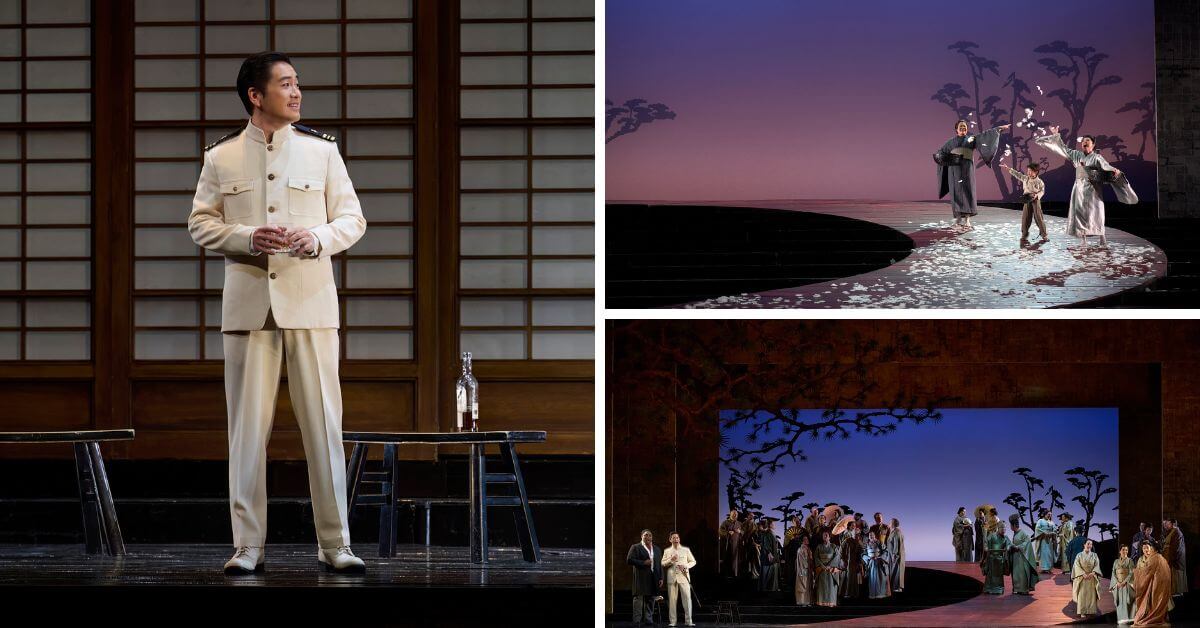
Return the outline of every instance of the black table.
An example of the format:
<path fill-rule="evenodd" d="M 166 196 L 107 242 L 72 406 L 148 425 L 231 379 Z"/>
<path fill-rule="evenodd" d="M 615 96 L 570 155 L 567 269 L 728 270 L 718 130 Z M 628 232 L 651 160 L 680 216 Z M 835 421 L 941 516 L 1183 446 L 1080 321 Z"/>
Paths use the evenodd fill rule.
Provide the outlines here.
<path fill-rule="evenodd" d="M 399 504 L 396 489 L 397 447 L 406 444 L 470 444 L 469 465 L 469 490 L 471 563 L 488 563 L 487 512 L 488 507 L 513 507 L 524 560 L 531 562 L 540 561 L 540 551 L 515 444 L 545 442 L 545 431 L 488 431 L 439 433 L 419 432 L 343 432 L 343 441 L 355 443 L 347 469 L 348 511 L 352 514 L 355 504 L 377 504 L 381 506 L 379 556 L 393 557 L 396 546 L 396 512 Z M 511 468 L 507 473 L 488 473 L 486 469 L 485 447 L 489 444 L 498 444 L 503 458 L 508 461 Z M 383 444 L 384 452 L 382 470 L 378 472 L 365 472 L 368 449 L 372 444 Z M 517 495 L 488 495 L 491 485 L 514 485 Z M 361 485 L 365 483 L 376 483 L 381 486 L 379 494 L 360 495 Z"/>
<path fill-rule="evenodd" d="M 73 443 L 87 554 L 97 554 L 102 551 L 111 556 L 125 555 L 125 547 L 120 529 L 105 467 L 99 447 L 100 441 L 133 440 L 134 429 L 109 430 L 50 431 L 34 432 L 0 432 L 0 443 Z"/>

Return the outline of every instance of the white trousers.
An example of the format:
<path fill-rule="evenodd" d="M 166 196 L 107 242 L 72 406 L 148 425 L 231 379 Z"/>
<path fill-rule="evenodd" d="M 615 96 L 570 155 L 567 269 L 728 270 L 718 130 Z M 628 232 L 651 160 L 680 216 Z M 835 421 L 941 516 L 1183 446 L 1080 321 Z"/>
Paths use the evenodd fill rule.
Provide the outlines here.
<path fill-rule="evenodd" d="M 684 610 L 684 620 L 685 624 L 692 624 L 691 599 L 690 584 L 685 580 L 680 578 L 667 585 L 668 592 L 669 616 L 669 623 L 676 626 L 678 600 L 682 602 Z"/>
<path fill-rule="evenodd" d="M 318 544 L 324 550 L 350 544 L 345 480 L 346 466 L 342 438 L 342 403 L 338 371 L 339 344 L 337 328 L 307 329 L 279 329 L 269 312 L 263 330 L 223 333 L 229 440 L 229 471 L 230 507 L 234 546 L 264 547 L 267 527 L 266 450 L 272 427 L 280 378 L 282 357 L 286 356 L 291 402 L 300 428 L 305 455 Z"/>

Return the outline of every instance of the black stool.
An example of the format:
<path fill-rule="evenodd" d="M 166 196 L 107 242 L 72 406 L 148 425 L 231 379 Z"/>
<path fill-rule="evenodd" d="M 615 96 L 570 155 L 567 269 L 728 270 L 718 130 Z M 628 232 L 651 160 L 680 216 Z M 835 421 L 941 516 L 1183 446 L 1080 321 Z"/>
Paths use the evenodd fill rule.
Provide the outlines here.
<path fill-rule="evenodd" d="M 125 555 L 125 548 L 105 467 L 99 446 L 100 441 L 130 440 L 134 438 L 134 430 L 130 429 L 98 430 L 35 432 L 0 432 L 0 443 L 72 443 L 74 450 L 77 479 L 80 497 L 86 548 L 88 554 L 104 553 L 111 556 Z"/>

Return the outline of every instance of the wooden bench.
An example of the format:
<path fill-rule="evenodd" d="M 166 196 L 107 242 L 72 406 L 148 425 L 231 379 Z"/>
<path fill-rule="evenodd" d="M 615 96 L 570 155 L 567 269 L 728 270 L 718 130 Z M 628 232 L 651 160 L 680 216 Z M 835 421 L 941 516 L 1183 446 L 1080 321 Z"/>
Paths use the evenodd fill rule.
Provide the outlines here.
<path fill-rule="evenodd" d="M 48 432 L 0 432 L 0 443 L 69 443 L 73 445 L 83 521 L 86 551 L 89 555 L 103 552 L 111 556 L 120 556 L 126 553 L 104 463 L 99 446 L 101 442 L 134 439 L 134 429 L 111 430 L 52 431 Z"/>
<path fill-rule="evenodd" d="M 355 443 L 347 468 L 348 511 L 352 514 L 355 504 L 376 504 L 381 506 L 379 556 L 394 557 L 396 546 L 396 512 L 400 504 L 396 491 L 397 447 L 407 444 L 465 444 L 470 446 L 469 465 L 470 554 L 472 563 L 488 563 L 487 513 L 488 507 L 513 507 L 524 559 L 530 562 L 540 561 L 540 550 L 515 446 L 519 443 L 545 442 L 545 431 L 490 431 L 439 433 L 417 432 L 343 432 L 343 441 Z M 508 472 L 488 473 L 486 469 L 485 448 L 487 444 L 498 444 L 503 457 L 511 467 Z M 365 471 L 369 445 L 384 445 L 384 459 L 380 471 L 370 472 Z M 492 485 L 511 485 L 516 487 L 516 495 L 488 495 Z M 362 494 L 361 484 L 376 483 L 381 487 L 377 494 Z"/>
<path fill-rule="evenodd" d="M 447 497 L 409 497 L 396 499 L 397 506 L 404 506 L 412 510 L 414 520 L 412 542 L 417 544 L 418 540 L 416 523 L 417 519 L 417 509 L 421 509 L 421 516 L 425 521 L 424 536 L 424 546 L 431 546 L 431 518 L 432 509 L 436 506 L 448 506 L 465 505 L 469 503 L 469 498 Z M 530 506 L 594 506 L 594 500 L 590 499 L 560 498 L 547 498 L 545 499 L 528 499 Z"/>

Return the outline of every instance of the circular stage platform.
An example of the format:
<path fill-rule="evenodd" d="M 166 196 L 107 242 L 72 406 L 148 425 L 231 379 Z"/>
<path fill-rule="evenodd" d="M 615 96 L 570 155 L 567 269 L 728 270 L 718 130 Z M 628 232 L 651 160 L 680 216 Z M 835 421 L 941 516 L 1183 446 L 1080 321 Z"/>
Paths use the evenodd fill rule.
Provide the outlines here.
<path fill-rule="evenodd" d="M 956 230 L 947 202 L 791 201 L 692 202 L 687 205 L 722 206 L 733 205 L 828 214 L 870 222 L 897 230 L 913 240 L 913 253 L 883 268 L 839 279 L 800 286 L 718 296 L 675 306 L 685 308 L 1035 308 L 1087 305 L 1128 291 L 1141 289 L 1166 274 L 1167 258 L 1161 249 L 1137 236 L 1111 228 L 1107 230 L 1108 246 L 1100 247 L 1096 237 L 1086 249 L 1079 246 L 1077 239 L 1066 236 L 1066 218 L 1045 216 L 1050 240 L 1038 243 L 1036 225 L 1031 228 L 1031 243 L 1020 245 L 1020 211 L 981 205 L 972 231 Z"/>

